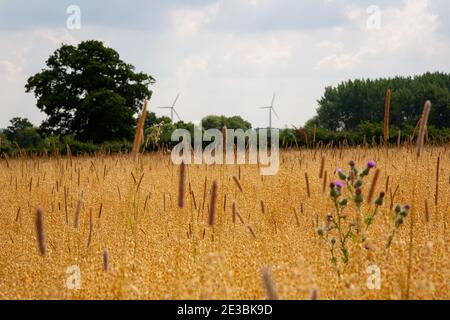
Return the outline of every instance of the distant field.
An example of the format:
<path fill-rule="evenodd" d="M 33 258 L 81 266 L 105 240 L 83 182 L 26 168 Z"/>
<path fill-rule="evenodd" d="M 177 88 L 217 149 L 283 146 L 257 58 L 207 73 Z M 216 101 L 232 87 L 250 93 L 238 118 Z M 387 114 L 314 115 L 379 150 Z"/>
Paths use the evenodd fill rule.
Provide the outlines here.
<path fill-rule="evenodd" d="M 0 160 L 0 299 L 265 299 L 268 291 L 260 272 L 265 266 L 271 270 L 271 280 L 279 299 L 400 299 L 450 299 L 449 207 L 450 203 L 450 149 L 443 147 L 427 147 L 417 162 L 414 148 L 399 149 L 332 149 L 280 152 L 281 167 L 278 175 L 262 177 L 257 166 L 186 166 L 185 208 L 178 207 L 179 179 L 179 166 L 172 165 L 169 155 L 158 154 L 142 156 L 136 161 L 128 156 L 112 156 Z M 386 191 L 384 202 L 364 242 L 357 236 L 349 242 L 349 261 L 339 278 L 330 261 L 330 251 L 315 230 L 325 224 L 327 213 L 333 212 L 334 206 L 329 196 L 329 183 L 338 179 L 335 172 L 337 167 L 346 169 L 351 159 L 363 168 L 370 159 L 376 161 L 380 173 L 375 192 Z M 393 224 L 396 203 L 412 205 L 412 209 L 394 238 L 390 248 L 385 249 Z M 36 233 L 35 220 L 37 206 L 42 208 L 45 255 L 40 254 Z M 214 227 L 208 225 L 209 216 L 210 192 L 213 181 L 218 183 L 216 220 Z M 367 271 L 369 266 L 377 266 L 381 273 L 380 288 L 371 290 L 367 284 L 370 275 Z M 79 268 L 81 279 L 79 291 L 67 288 L 72 265 Z M 374 172 L 366 178 L 363 195 L 367 195 Z M 373 205 L 364 201 L 361 212 L 371 212 Z M 237 210 L 233 212 L 233 201 Z"/>

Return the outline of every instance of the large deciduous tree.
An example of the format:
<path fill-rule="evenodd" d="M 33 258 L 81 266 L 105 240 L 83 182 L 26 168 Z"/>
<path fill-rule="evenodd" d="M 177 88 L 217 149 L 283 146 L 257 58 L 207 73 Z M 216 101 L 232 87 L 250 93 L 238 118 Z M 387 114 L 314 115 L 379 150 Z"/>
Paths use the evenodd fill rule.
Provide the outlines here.
<path fill-rule="evenodd" d="M 139 110 L 142 100 L 150 95 L 149 86 L 156 82 L 152 76 L 136 72 L 133 66 L 122 61 L 117 51 L 107 47 L 100 41 L 84 41 L 77 46 L 63 45 L 50 56 L 46 63 L 47 68 L 29 78 L 25 87 L 27 92 L 34 92 L 37 99 L 37 107 L 48 116 L 40 127 L 45 132 L 60 135 L 74 135 L 78 140 L 98 142 L 126 139 L 132 139 L 135 122 L 134 116 Z"/>

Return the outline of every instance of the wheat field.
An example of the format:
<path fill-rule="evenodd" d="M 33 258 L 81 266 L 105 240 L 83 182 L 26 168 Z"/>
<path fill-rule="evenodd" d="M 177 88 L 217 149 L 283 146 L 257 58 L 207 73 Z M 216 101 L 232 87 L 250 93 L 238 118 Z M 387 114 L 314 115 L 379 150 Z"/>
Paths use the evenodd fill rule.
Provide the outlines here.
<path fill-rule="evenodd" d="M 93 157 L 3 158 L 0 162 L 0 299 L 264 299 L 268 296 L 267 281 L 280 299 L 450 299 L 450 259 L 448 230 L 450 197 L 450 150 L 445 147 L 426 147 L 418 160 L 414 148 L 345 148 L 283 151 L 280 155 L 280 172 L 274 176 L 261 176 L 257 165 L 186 165 L 184 175 L 185 187 L 180 187 L 180 167 L 172 164 L 169 154 L 157 153 L 133 158 L 126 155 L 100 155 Z M 375 192 L 386 191 L 385 200 L 365 242 L 350 241 L 350 261 L 340 277 L 331 266 L 329 250 L 315 232 L 334 208 L 329 198 L 329 183 L 337 179 L 336 167 L 346 167 L 350 160 L 362 165 L 373 159 L 380 171 Z M 411 211 L 389 248 L 385 248 L 393 222 L 393 204 L 411 204 Z M 381 272 L 381 285 L 378 289 L 369 288 L 367 267 L 375 264 Z M 80 286 L 78 290 L 67 288 L 68 270 L 72 265 L 80 269 Z M 212 200 L 210 191 L 215 180 L 217 184 L 217 198 Z M 37 208 L 41 208 L 42 228 L 37 225 Z M 215 203 L 214 222 L 210 224 L 211 202 Z M 179 205 L 179 191 L 185 194 L 183 209 Z M 371 203 L 364 202 L 362 210 L 370 210 Z M 362 193 L 367 194 L 369 187 L 365 187 Z"/>

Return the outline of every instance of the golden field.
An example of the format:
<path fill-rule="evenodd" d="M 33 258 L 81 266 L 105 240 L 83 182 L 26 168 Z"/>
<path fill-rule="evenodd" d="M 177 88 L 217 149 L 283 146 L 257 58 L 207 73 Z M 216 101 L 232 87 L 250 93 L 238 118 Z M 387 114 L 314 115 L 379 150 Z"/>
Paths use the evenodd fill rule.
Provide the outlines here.
<path fill-rule="evenodd" d="M 263 266 L 270 268 L 276 292 L 280 299 L 309 299 L 313 296 L 324 299 L 450 299 L 449 207 L 450 203 L 450 149 L 443 147 L 426 147 L 418 160 L 414 148 L 389 148 L 328 149 L 282 151 L 279 175 L 262 177 L 257 166 L 247 165 L 186 166 L 186 206 L 182 209 L 178 207 L 179 166 L 172 165 L 169 154 L 144 155 L 137 160 L 125 155 L 109 156 L 0 159 L 0 299 L 265 299 L 266 292 L 261 273 Z M 347 168 L 350 159 L 362 167 L 370 160 L 376 161 L 380 170 L 376 193 L 386 191 L 385 201 L 364 244 L 356 240 L 350 243 L 350 262 L 340 279 L 331 265 L 329 249 L 315 233 L 333 207 L 328 194 L 328 183 L 338 179 L 335 173 L 336 167 Z M 394 222 L 390 203 L 411 204 L 411 212 L 388 250 L 384 249 Z M 46 255 L 40 255 L 36 234 L 35 219 L 37 206 L 43 209 Z M 209 194 L 213 180 L 218 182 L 216 222 L 214 228 L 208 225 Z M 66 284 L 69 266 L 78 266 L 81 272 L 81 288 L 76 290 L 67 289 Z M 367 284 L 369 265 L 379 266 L 381 273 L 381 289 L 372 291 Z M 235 202 L 241 218 L 233 220 L 232 202 Z M 319 177 L 323 157 L 327 181 Z M 108 251 L 108 271 L 104 270 L 104 251 Z M 367 179 L 363 194 L 369 189 L 373 173 Z M 363 212 L 370 210 L 372 205 L 364 201 Z M 233 177 L 240 181 L 242 193 Z M 309 181 L 309 195 L 306 181 L 305 172 Z M 76 228 L 76 211 L 80 220 Z"/>

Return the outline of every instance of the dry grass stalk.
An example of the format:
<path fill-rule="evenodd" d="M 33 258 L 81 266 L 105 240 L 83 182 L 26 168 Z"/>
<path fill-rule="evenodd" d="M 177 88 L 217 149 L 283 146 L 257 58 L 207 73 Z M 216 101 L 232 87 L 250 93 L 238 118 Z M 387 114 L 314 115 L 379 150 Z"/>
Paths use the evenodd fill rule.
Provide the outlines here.
<path fill-rule="evenodd" d="M 79 220 L 82 207 L 83 201 L 83 193 L 81 193 L 79 198 L 77 202 L 76 208 L 74 216 L 74 228 L 76 228 L 76 230 L 79 226 Z"/>
<path fill-rule="evenodd" d="M 437 159 L 436 170 L 436 174 L 435 191 L 435 206 L 439 205 L 438 204 L 439 198 L 439 187 L 440 169 L 440 155 Z"/>
<path fill-rule="evenodd" d="M 427 127 L 428 120 L 431 108 L 431 102 L 427 101 L 425 104 L 422 116 L 420 122 L 419 132 L 418 136 L 417 145 L 417 157 L 420 157 L 423 148 L 425 136 L 426 135 Z"/>
<path fill-rule="evenodd" d="M 389 117 L 390 111 L 391 95 L 391 91 L 392 90 L 388 89 L 386 95 L 385 113 L 384 116 L 384 140 L 385 144 L 388 144 L 389 140 Z"/>
<path fill-rule="evenodd" d="M 243 193 L 243 189 L 241 184 L 239 180 L 236 176 L 233 176 L 233 179 L 239 190 Z"/>
<path fill-rule="evenodd" d="M 266 293 L 267 300 L 273 301 L 275 300 L 279 300 L 274 281 L 273 281 L 270 269 L 267 267 L 263 267 L 261 271 L 261 272 L 263 283 Z"/>
<path fill-rule="evenodd" d="M 194 204 L 194 209 L 196 210 L 198 209 L 197 204 L 197 203 L 194 191 L 192 190 L 190 193 L 192 198 L 193 206 Z"/>
<path fill-rule="evenodd" d="M 35 220 L 35 227 L 37 239 L 38 246 L 40 254 L 43 256 L 46 254 L 45 233 L 43 217 L 44 213 L 42 209 L 37 207 L 36 211 Z"/>
<path fill-rule="evenodd" d="M 68 188 L 64 187 L 64 192 L 65 208 L 66 223 L 68 226 L 70 222 L 69 221 L 68 203 L 68 192 L 69 192 Z"/>
<path fill-rule="evenodd" d="M 103 207 L 103 203 L 101 203 L 99 208 L 98 219 L 101 219 L 102 215 Z"/>
<path fill-rule="evenodd" d="M 108 249 L 104 249 L 103 254 L 103 270 L 106 272 L 108 272 L 109 268 L 109 254 Z"/>
<path fill-rule="evenodd" d="M 69 159 L 69 163 L 72 168 L 72 153 L 69 145 L 67 143 L 66 145 L 67 155 Z"/>
<path fill-rule="evenodd" d="M 145 98 L 141 114 L 139 118 L 137 126 L 133 145 L 132 150 L 132 155 L 136 156 L 139 152 L 140 148 L 143 143 L 144 139 L 144 129 L 147 112 L 148 100 L 146 99 Z"/>
<path fill-rule="evenodd" d="M 233 224 L 237 223 L 236 222 L 236 217 L 238 217 L 242 224 L 245 224 L 244 220 L 239 212 L 238 208 L 237 210 L 237 206 L 236 202 L 233 202 L 232 208 L 233 218 L 232 216 L 233 220 Z"/>
<path fill-rule="evenodd" d="M 218 199 L 218 185 L 217 181 L 214 181 L 212 185 L 211 193 L 211 197 L 209 211 L 209 216 L 208 223 L 210 227 L 214 227 L 216 220 L 217 203 Z"/>
<path fill-rule="evenodd" d="M 311 292 L 311 300 L 314 300 L 312 301 L 318 300 L 318 292 L 317 288 L 313 288 L 313 290 Z"/>
<path fill-rule="evenodd" d="M 207 188 L 207 176 L 205 176 L 204 181 L 203 195 L 202 210 L 204 210 L 206 204 Z"/>
<path fill-rule="evenodd" d="M 321 160 L 321 162 L 319 174 L 319 178 L 321 179 L 323 178 L 325 163 L 325 157 L 323 156 Z"/>
<path fill-rule="evenodd" d="M 374 174 L 371 186 L 369 190 L 369 192 L 368 196 L 367 201 L 369 204 L 372 202 L 375 190 L 377 183 L 379 177 L 380 171 L 381 170 L 377 169 Z"/>
<path fill-rule="evenodd" d="M 429 221 L 430 216 L 429 214 L 429 210 L 428 201 L 426 198 L 424 203 L 425 211 L 425 222 L 428 223 Z"/>
<path fill-rule="evenodd" d="M 324 193 L 326 192 L 327 184 L 327 179 L 328 173 L 325 169 L 323 180 L 322 191 Z"/>
<path fill-rule="evenodd" d="M 4 153 L 2 154 L 4 159 L 5 159 L 6 165 L 9 170 L 10 167 L 10 163 L 9 165 L 8 157 L 6 153 Z"/>
<path fill-rule="evenodd" d="M 90 220 L 89 221 L 89 231 L 87 244 L 87 248 L 89 248 L 91 244 L 93 231 L 93 226 L 92 213 L 92 209 L 90 209 L 89 216 Z"/>
<path fill-rule="evenodd" d="M 186 179 L 186 166 L 184 162 L 182 162 L 180 166 L 179 174 L 179 178 L 178 197 L 178 204 L 179 208 L 183 208 L 185 207 Z"/>
<path fill-rule="evenodd" d="M 227 204 L 227 194 L 224 194 L 223 208 L 223 212 L 227 211 L 226 210 Z"/>
<path fill-rule="evenodd" d="M 227 147 L 227 132 L 228 130 L 226 126 L 223 126 L 222 131 L 222 135 L 223 139 L 222 144 L 223 142 L 223 150 L 224 158 L 226 157 Z"/>
<path fill-rule="evenodd" d="M 385 192 L 388 192 L 389 188 L 390 178 L 389 174 L 386 179 L 385 190 Z"/>
<path fill-rule="evenodd" d="M 251 234 L 254 239 L 256 240 L 257 238 L 256 234 L 253 229 L 249 224 L 247 227 Z"/>
<path fill-rule="evenodd" d="M 260 200 L 261 211 L 263 215 L 264 213 L 265 215 L 266 210 L 265 209 L 265 205 L 263 200 Z"/>
<path fill-rule="evenodd" d="M 297 226 L 299 227 L 300 226 L 300 222 L 297 212 L 297 211 L 294 207 L 294 211 L 293 209 L 295 217 Z"/>
<path fill-rule="evenodd" d="M 18 207 L 17 213 L 15 219 L 16 224 L 18 221 L 19 221 L 21 212 L 21 207 Z"/>
<path fill-rule="evenodd" d="M 121 193 L 119 185 L 117 185 L 116 188 L 118 193 L 119 201 L 121 201 L 122 200 Z"/>
<path fill-rule="evenodd" d="M 311 198 L 311 192 L 309 180 L 308 174 L 309 173 L 305 172 L 305 179 L 307 192 L 308 198 Z"/>

